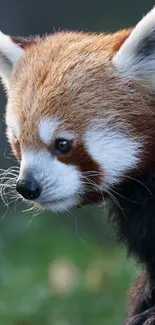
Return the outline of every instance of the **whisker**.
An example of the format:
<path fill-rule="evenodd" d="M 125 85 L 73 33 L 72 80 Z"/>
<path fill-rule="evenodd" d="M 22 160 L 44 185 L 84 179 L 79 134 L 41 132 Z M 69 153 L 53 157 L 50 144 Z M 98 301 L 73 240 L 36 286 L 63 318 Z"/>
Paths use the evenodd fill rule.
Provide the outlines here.
<path fill-rule="evenodd" d="M 35 216 L 32 216 L 31 220 L 29 221 L 28 222 L 25 227 L 27 227 L 33 222 L 37 215 L 33 215 Z"/>
<path fill-rule="evenodd" d="M 120 210 L 126 219 L 127 219 L 126 215 L 119 202 L 116 198 L 110 191 L 106 189 L 107 190 L 105 190 L 115 204 Z"/>
<path fill-rule="evenodd" d="M 133 180 L 137 182 L 143 186 L 145 189 L 146 187 L 146 189 L 152 197 L 152 192 L 150 190 L 144 183 L 139 180 L 137 180 L 137 179 L 127 175 L 125 175 L 122 177 L 127 178 Z"/>
<path fill-rule="evenodd" d="M 30 212 L 34 210 L 35 209 L 34 204 L 33 206 L 23 210 L 21 211 L 25 213 L 26 212 Z"/>
<path fill-rule="evenodd" d="M 110 191 L 122 198 L 123 198 L 128 201 L 132 203 L 138 203 L 135 201 L 131 200 L 124 196 L 119 193 L 111 188 L 110 187 Z"/>
<path fill-rule="evenodd" d="M 23 199 L 19 196 L 18 196 L 15 201 L 14 206 L 14 212 L 18 206 L 22 203 Z"/>
<path fill-rule="evenodd" d="M 76 233 L 78 237 L 81 242 L 86 243 L 87 241 L 82 239 L 79 232 L 77 218 L 75 215 L 76 214 L 74 214 L 70 211 L 71 210 L 65 209 L 67 213 L 68 213 L 72 216 L 74 217 L 75 225 Z"/>
<path fill-rule="evenodd" d="M 0 170 L 0 195 L 3 202 L 6 208 L 6 213 L 2 216 L 1 221 L 7 213 L 9 209 L 10 204 L 14 203 L 14 202 L 18 201 L 18 196 L 16 192 L 16 184 L 18 177 L 20 168 L 17 166 L 11 166 L 13 167 L 9 167 L 7 170 L 1 169 Z"/>
<path fill-rule="evenodd" d="M 125 212 L 124 211 L 121 206 L 119 202 L 116 198 L 111 192 L 111 191 L 106 188 L 105 189 L 104 187 L 102 191 L 101 189 L 94 181 L 89 179 L 88 177 L 84 176 L 81 177 L 81 178 L 86 180 L 87 181 L 86 184 L 89 185 L 93 186 L 93 188 L 100 192 L 102 196 L 103 200 L 102 201 L 104 202 L 103 192 L 106 192 L 115 204 L 121 211 L 125 217 L 126 218 Z"/>

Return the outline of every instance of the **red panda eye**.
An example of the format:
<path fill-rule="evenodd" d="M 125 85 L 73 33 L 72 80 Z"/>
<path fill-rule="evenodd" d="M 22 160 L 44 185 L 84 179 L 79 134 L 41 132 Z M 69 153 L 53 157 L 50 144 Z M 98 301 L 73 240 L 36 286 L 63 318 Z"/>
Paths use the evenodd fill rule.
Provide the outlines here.
<path fill-rule="evenodd" d="M 61 139 L 56 139 L 55 144 L 55 154 L 59 155 L 60 154 L 68 154 L 71 150 L 71 142 L 63 138 L 59 138 Z"/>

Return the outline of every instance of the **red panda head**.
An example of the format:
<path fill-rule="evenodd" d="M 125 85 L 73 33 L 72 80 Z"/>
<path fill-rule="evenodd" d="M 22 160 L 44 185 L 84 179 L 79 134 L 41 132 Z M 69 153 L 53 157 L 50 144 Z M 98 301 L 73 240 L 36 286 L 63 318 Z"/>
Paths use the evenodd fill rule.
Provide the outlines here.
<path fill-rule="evenodd" d="M 155 88 L 155 8 L 132 30 L 124 30 L 111 35 L 68 32 L 62 32 L 40 38 L 29 39 L 15 38 L 0 34 L 0 74 L 7 91 L 8 99 L 6 114 L 7 135 L 15 155 L 20 160 L 20 172 L 16 190 L 25 198 L 53 210 L 63 210 L 86 203 L 92 203 L 102 199 L 112 189 L 125 182 L 129 182 L 132 175 L 152 172 L 155 160 L 153 155 L 155 132 L 155 102 L 154 98 Z"/>

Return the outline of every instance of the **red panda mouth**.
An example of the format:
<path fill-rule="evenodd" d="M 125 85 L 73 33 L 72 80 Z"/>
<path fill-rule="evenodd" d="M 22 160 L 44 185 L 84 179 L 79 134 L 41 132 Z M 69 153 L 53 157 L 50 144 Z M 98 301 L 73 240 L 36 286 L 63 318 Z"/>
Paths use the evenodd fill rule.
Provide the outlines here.
<path fill-rule="evenodd" d="M 48 200 L 47 201 L 45 200 L 37 202 L 43 206 L 52 205 L 53 203 L 53 205 L 66 202 L 66 201 L 70 199 L 72 197 L 65 197 L 61 198 Z"/>
<path fill-rule="evenodd" d="M 79 208 L 83 205 L 92 204 L 97 203 L 98 204 L 104 201 L 109 196 L 105 193 L 88 193 L 88 194 L 81 198 L 82 199 L 77 200 L 77 205 L 76 203 L 74 207 Z M 65 203 L 70 200 L 76 198 L 74 197 L 69 196 L 67 197 L 68 196 L 56 199 L 46 200 L 38 201 L 37 204 L 38 202 L 41 206 L 49 208 L 48 207 L 51 205 L 58 205 L 62 203 Z"/>

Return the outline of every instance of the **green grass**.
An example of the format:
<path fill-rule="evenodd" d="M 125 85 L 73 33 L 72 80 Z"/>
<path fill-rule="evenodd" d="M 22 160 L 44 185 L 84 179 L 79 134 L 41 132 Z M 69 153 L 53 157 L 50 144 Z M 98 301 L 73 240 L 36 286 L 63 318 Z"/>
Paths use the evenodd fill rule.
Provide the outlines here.
<path fill-rule="evenodd" d="M 93 325 L 122 325 L 125 317 L 126 297 L 126 292 L 135 277 L 136 269 L 132 260 L 127 260 L 124 250 L 115 245 L 100 245 L 88 237 L 86 240 L 80 239 L 71 229 L 64 231 L 49 215 L 36 217 L 32 222 L 28 224 L 29 217 L 23 214 L 15 216 L 7 216 L 1 224 L 0 231 L 0 325 Z"/>

